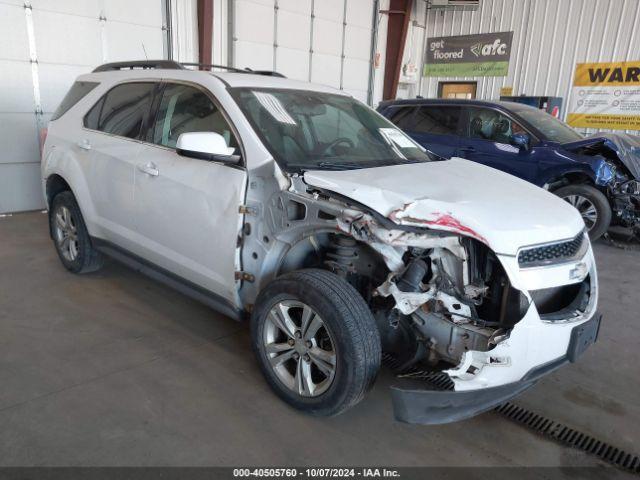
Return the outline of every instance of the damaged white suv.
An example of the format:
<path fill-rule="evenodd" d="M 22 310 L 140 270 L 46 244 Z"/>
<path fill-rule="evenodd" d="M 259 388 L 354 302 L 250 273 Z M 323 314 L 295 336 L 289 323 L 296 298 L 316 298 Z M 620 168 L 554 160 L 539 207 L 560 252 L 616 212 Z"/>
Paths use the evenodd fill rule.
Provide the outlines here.
<path fill-rule="evenodd" d="M 358 403 L 375 380 L 383 358 L 400 374 L 392 391 L 396 418 L 412 423 L 442 423 L 469 417 L 513 397 L 565 362 L 575 360 L 596 338 L 599 327 L 596 267 L 581 215 L 566 202 L 513 176 L 461 159 L 442 160 L 430 154 L 376 112 L 339 90 L 290 80 L 266 73 L 192 71 L 175 62 L 137 62 L 104 65 L 77 80 L 51 121 L 43 153 L 42 174 L 50 215 L 50 232 L 63 265 L 77 274 L 97 269 L 106 253 L 238 319 L 250 317 L 253 346 L 261 369 L 274 391 L 293 407 L 317 415 L 334 415 Z"/>

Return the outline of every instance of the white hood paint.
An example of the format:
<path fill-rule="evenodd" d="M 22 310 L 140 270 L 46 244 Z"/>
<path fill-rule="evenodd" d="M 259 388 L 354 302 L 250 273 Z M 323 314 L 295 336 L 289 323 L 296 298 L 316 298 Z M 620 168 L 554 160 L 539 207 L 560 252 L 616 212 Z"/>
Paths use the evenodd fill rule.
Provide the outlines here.
<path fill-rule="evenodd" d="M 451 160 L 342 171 L 307 171 L 304 175 L 305 183 L 349 197 L 400 224 L 451 231 L 476 238 L 485 242 L 497 253 L 515 255 L 519 247 L 574 238 L 585 226 L 577 210 L 556 196 L 527 182 L 497 170 L 459 158 Z"/>

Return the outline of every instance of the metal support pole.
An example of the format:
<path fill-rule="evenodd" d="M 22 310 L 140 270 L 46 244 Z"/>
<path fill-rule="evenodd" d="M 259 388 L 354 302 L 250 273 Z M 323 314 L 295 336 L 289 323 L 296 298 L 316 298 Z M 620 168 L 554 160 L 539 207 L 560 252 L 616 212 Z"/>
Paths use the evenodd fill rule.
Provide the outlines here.
<path fill-rule="evenodd" d="M 370 59 L 369 78 L 367 96 L 367 103 L 369 106 L 373 106 L 373 98 L 375 86 L 375 57 L 377 49 L 378 33 L 379 2 L 379 0 L 374 0 L 372 25 L 371 44 Z"/>
<path fill-rule="evenodd" d="M 387 34 L 387 44 L 383 95 L 383 99 L 394 99 L 397 93 L 397 90 L 408 29 L 409 22 L 413 0 L 391 0 L 390 7 L 388 12 L 389 16 Z"/>
<path fill-rule="evenodd" d="M 198 26 L 198 41 L 199 63 L 204 64 L 210 64 L 213 60 L 212 56 L 213 12 L 213 0 L 198 0 L 197 6 Z"/>
<path fill-rule="evenodd" d="M 173 39 L 172 16 L 172 0 L 162 0 L 163 27 L 164 41 L 165 58 L 169 60 L 173 60 Z"/>

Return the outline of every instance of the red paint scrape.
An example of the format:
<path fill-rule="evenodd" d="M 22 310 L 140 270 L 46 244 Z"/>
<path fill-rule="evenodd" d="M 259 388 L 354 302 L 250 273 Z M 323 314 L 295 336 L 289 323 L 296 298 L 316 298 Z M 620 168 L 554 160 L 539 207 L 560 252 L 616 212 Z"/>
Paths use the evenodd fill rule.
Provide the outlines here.
<path fill-rule="evenodd" d="M 462 234 L 466 234 L 483 242 L 483 243 L 488 244 L 487 240 L 470 227 L 464 225 L 450 214 L 435 212 L 431 214 L 435 217 L 433 220 L 429 220 L 406 216 L 398 218 L 398 214 L 406 209 L 408 205 L 405 205 L 403 208 L 395 211 L 389 216 L 393 221 L 402 220 L 408 223 L 442 227 Z"/>
<path fill-rule="evenodd" d="M 488 243 L 486 239 L 481 235 L 476 232 L 471 228 L 460 223 L 459 221 L 449 214 L 440 214 L 435 220 L 431 221 L 427 221 L 428 224 L 441 226 L 453 229 L 461 233 L 465 233 L 485 243 Z"/>

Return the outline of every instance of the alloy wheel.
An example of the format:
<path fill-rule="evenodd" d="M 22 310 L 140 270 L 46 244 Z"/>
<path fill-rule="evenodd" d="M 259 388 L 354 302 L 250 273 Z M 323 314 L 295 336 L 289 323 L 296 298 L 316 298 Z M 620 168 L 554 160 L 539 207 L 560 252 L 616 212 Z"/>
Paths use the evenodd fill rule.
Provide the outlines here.
<path fill-rule="evenodd" d="M 598 213 L 594 204 L 586 197 L 579 195 L 569 195 L 563 198 L 578 210 L 582 217 L 587 228 L 591 230 L 597 222 L 598 218 Z"/>
<path fill-rule="evenodd" d="M 54 214 L 54 234 L 56 242 L 63 256 L 66 260 L 71 262 L 75 261 L 78 256 L 79 250 L 79 246 L 76 225 L 69 209 L 65 206 L 61 206 Z"/>
<path fill-rule="evenodd" d="M 287 300 L 276 303 L 268 313 L 265 323 L 263 337 L 265 351 L 271 367 L 280 381 L 289 389 L 304 397 L 316 397 L 327 391 L 335 377 L 337 356 L 332 335 L 322 318 L 309 306 L 299 301 Z"/>

